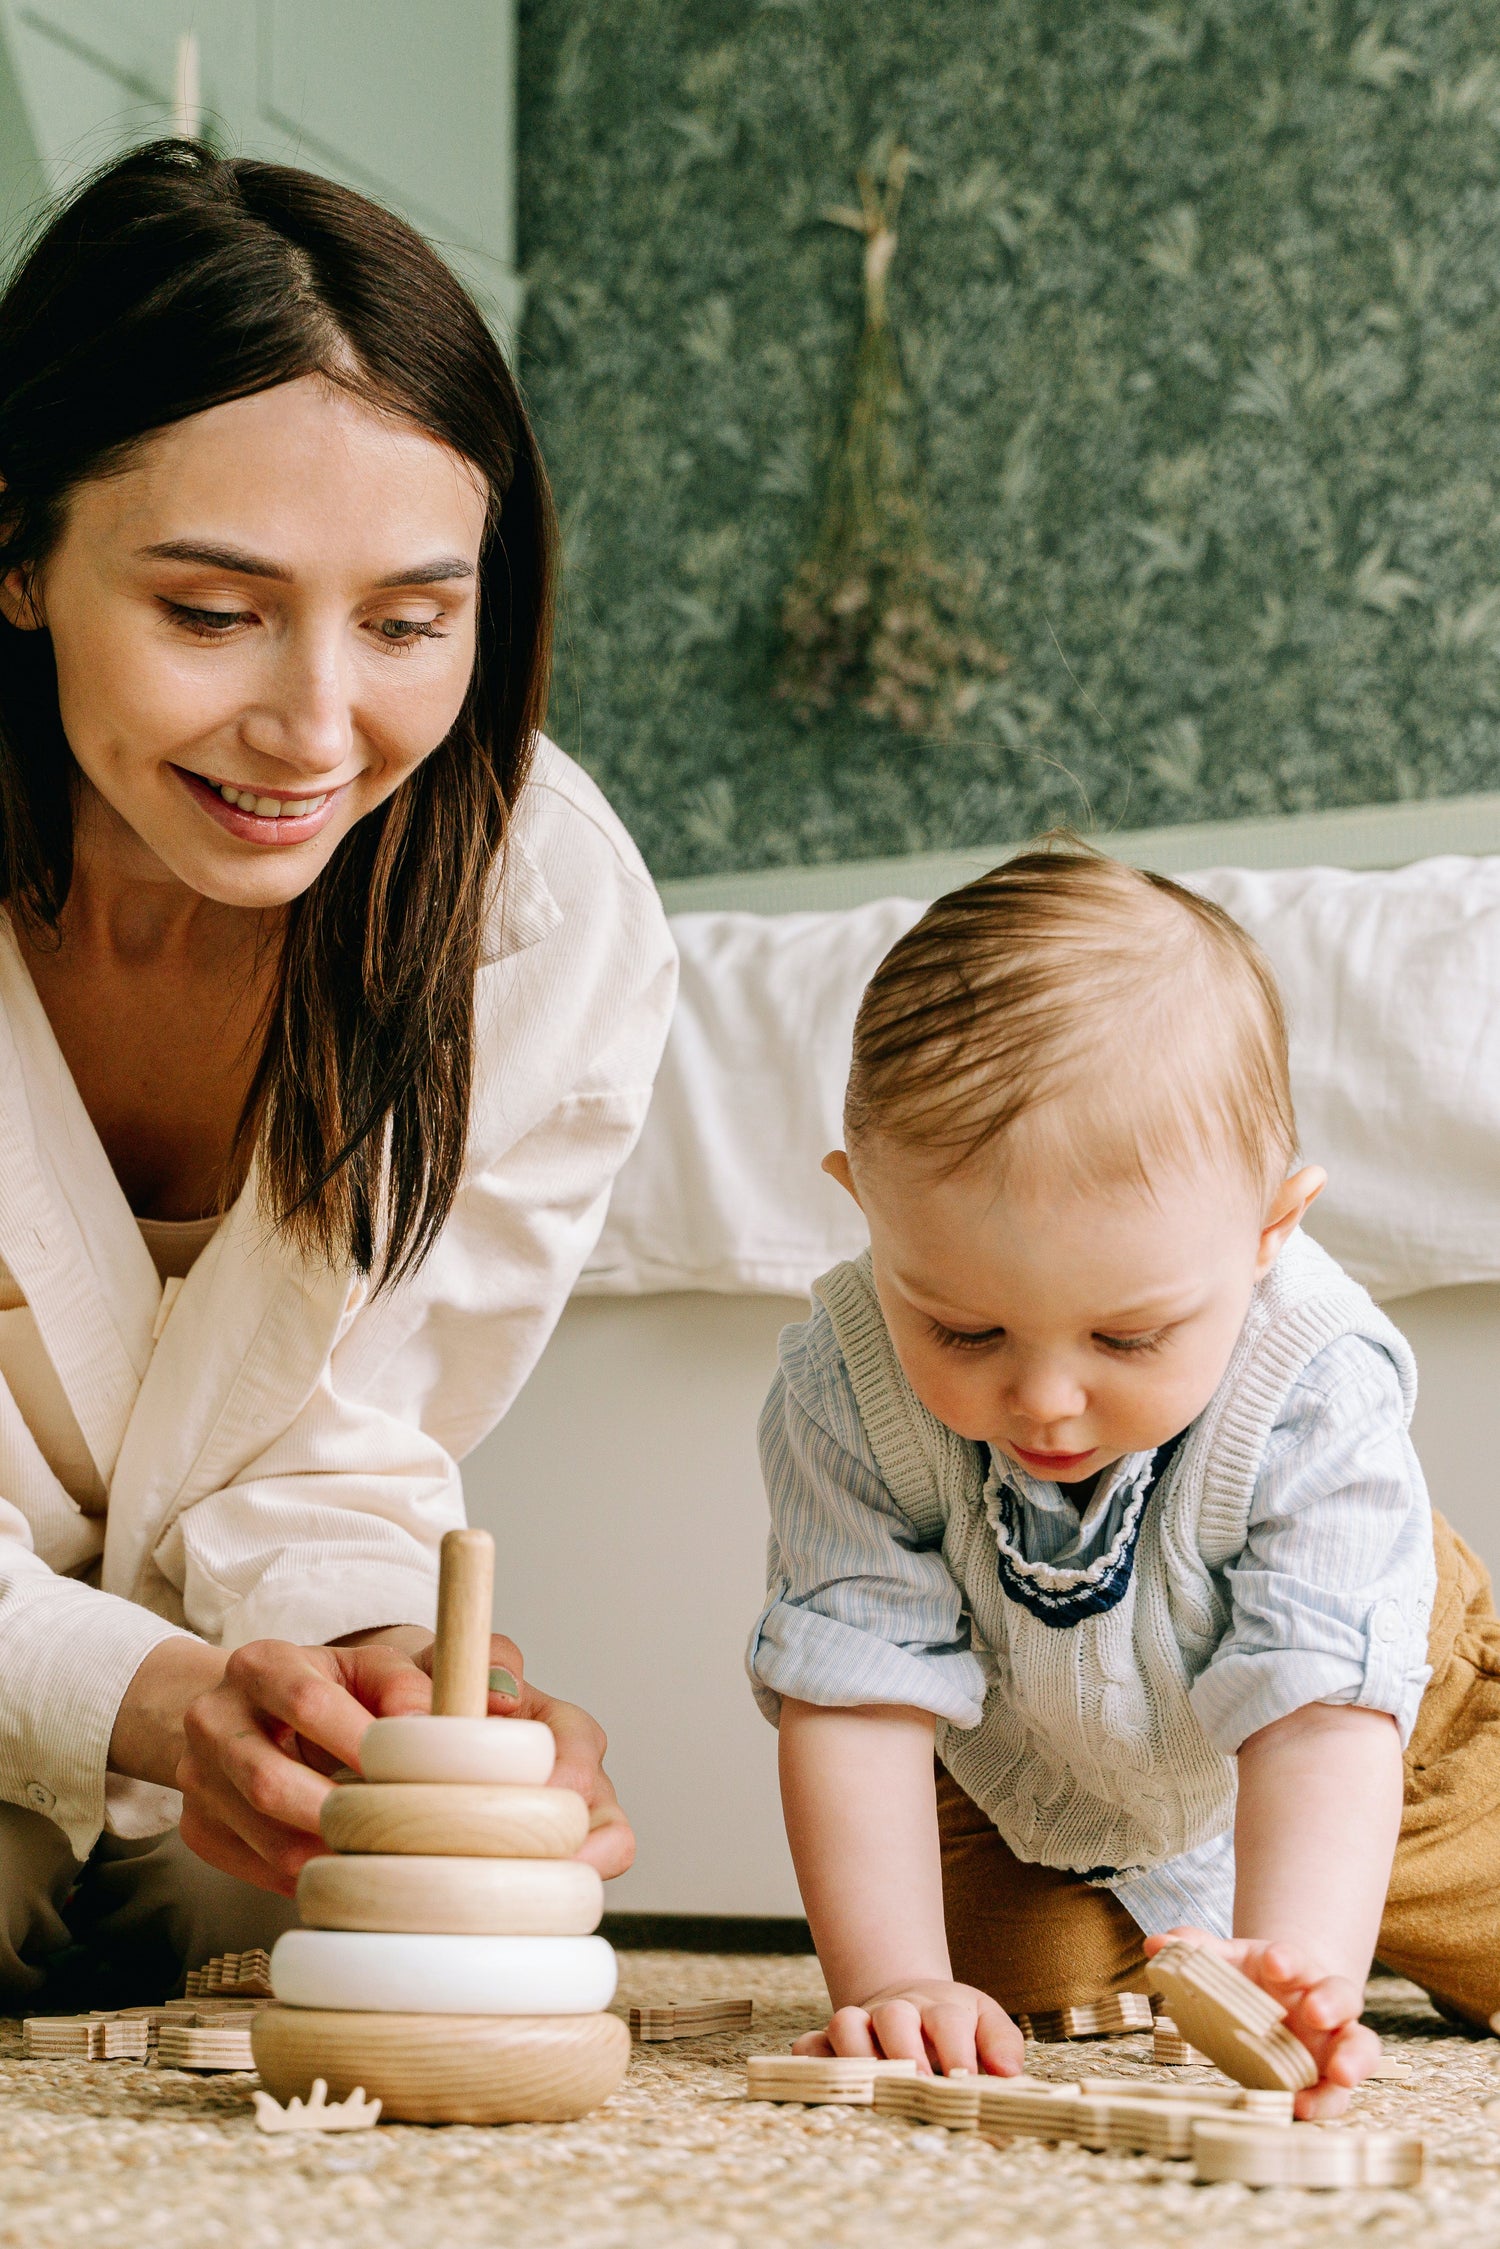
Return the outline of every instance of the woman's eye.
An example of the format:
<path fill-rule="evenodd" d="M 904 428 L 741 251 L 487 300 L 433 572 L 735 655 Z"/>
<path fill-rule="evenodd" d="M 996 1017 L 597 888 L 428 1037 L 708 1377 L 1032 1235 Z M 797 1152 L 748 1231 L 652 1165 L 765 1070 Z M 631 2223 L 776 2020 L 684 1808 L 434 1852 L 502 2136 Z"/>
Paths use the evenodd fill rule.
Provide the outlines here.
<path fill-rule="evenodd" d="M 1002 1327 L 983 1331 L 956 1331 L 934 1322 L 933 1333 L 936 1340 L 946 1348 L 961 1351 L 982 1349 L 993 1345 L 1003 1339 L 1005 1332 Z"/>
<path fill-rule="evenodd" d="M 169 601 L 166 606 L 173 619 L 190 631 L 204 638 L 223 637 L 228 631 L 241 624 L 253 621 L 253 613 L 236 610 L 221 610 L 192 606 Z"/>
<path fill-rule="evenodd" d="M 436 639 L 447 636 L 439 630 L 437 620 L 418 620 L 399 618 L 386 618 L 378 621 L 375 627 L 375 637 L 388 649 L 403 649 L 411 647 L 420 639 Z"/>

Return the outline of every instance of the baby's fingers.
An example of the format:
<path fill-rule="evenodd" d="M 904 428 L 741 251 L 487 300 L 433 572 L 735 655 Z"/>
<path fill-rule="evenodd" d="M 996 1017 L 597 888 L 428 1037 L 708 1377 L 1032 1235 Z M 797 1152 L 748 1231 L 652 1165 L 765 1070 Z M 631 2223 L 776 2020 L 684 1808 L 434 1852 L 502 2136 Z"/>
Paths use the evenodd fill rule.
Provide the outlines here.
<path fill-rule="evenodd" d="M 876 2041 L 875 2051 L 889 2059 L 910 2059 L 916 2061 L 920 2074 L 930 2070 L 925 2039 L 923 2013 L 910 2000 L 892 2000 L 876 2004 L 866 2017 Z M 829 2029 L 835 2032 L 840 2019 L 837 2015 Z M 968 2047 L 972 2053 L 972 2032 Z M 846 2050 L 836 2044 L 836 2052 Z"/>
<path fill-rule="evenodd" d="M 1024 2040 L 1018 2027 L 997 2003 L 986 1997 L 981 2000 L 976 2029 L 977 2058 L 981 2069 L 990 2074 L 1010 2077 L 1024 2072 Z"/>
<path fill-rule="evenodd" d="M 837 2010 L 828 2024 L 825 2035 L 828 2042 L 827 2049 L 832 2055 L 878 2059 L 882 2050 L 874 2034 L 871 2015 L 863 2009 L 853 2005 Z"/>

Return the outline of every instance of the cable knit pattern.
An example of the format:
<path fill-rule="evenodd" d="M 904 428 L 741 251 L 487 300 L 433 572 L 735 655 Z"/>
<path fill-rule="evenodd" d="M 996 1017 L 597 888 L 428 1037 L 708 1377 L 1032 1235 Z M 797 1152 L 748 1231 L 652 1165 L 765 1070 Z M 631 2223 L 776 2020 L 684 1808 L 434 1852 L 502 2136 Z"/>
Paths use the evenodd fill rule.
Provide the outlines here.
<path fill-rule="evenodd" d="M 1415 1362 L 1405 1338 L 1323 1250 L 1299 1232 L 1259 1285 L 1222 1382 L 1180 1446 L 1145 1505 L 1130 1583 L 1113 1607 L 1060 1628 L 1007 1596 L 1000 1574 L 985 1451 L 944 1427 L 917 1399 L 896 1357 L 871 1279 L 868 1254 L 827 1274 L 814 1287 L 834 1326 L 872 1451 L 891 1495 L 925 1546 L 937 1547 L 962 1591 L 988 1681 L 983 1717 L 973 1729 L 939 1723 L 938 1754 L 1015 1852 L 1028 1861 L 1093 1874 L 1158 1866 L 1223 1834 L 1232 1821 L 1236 1766 L 1209 1741 L 1190 1704 L 1189 1688 L 1226 1629 L 1229 1611 L 1220 1573 L 1244 1549 L 1251 1503 L 1268 1438 L 1291 1388 L 1318 1353 L 1339 1337 L 1356 1333 L 1381 1346 L 1397 1367 L 1408 1420 L 1416 1399 Z"/>

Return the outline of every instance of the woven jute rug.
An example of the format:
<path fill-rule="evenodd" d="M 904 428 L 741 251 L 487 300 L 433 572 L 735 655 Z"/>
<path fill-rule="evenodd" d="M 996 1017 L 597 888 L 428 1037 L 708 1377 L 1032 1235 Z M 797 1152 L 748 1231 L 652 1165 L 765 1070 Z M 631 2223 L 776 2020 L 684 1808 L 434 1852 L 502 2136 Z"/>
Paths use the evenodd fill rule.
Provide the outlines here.
<path fill-rule="evenodd" d="M 1429 2147 L 1429 2177 L 1415 2191 L 1323 2194 L 1192 2185 L 1183 2165 L 1014 2142 L 1007 2148 L 846 2108 L 779 2108 L 743 2100 L 744 2054 L 784 2048 L 827 2004 L 812 1960 L 625 1953 L 619 2004 L 751 1995 L 757 2015 L 751 2034 L 637 2048 L 623 2089 L 603 2110 L 577 2124 L 496 2129 L 395 2127 L 325 2138 L 264 2137 L 254 2128 L 248 2076 L 210 2078 L 139 2064 L 22 2061 L 18 2023 L 0 2024 L 0 2245 L 26 2249 L 85 2241 L 94 2249 L 354 2249 L 634 2249 L 738 2249 L 974 2245 L 976 2249 L 1211 2249 L 1229 2243 L 1412 2243 L 1430 2249 L 1500 2243 L 1500 2125 L 1484 2111 L 1500 2094 L 1500 2041 L 1458 2037 L 1408 1984 L 1372 1984 L 1369 2014 L 1409 2073 L 1359 2093 L 1353 2120 L 1422 2130 Z M 1147 2037 L 1030 2049 L 1029 2067 L 1048 2077 L 1154 2075 Z"/>

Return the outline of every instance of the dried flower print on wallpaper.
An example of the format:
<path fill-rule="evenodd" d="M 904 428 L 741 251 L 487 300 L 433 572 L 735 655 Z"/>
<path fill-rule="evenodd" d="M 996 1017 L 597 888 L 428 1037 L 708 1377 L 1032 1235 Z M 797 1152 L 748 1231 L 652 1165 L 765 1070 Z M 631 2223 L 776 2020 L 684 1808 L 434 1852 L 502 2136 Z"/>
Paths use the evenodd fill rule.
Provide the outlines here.
<path fill-rule="evenodd" d="M 607 787 L 659 876 L 1011 839 L 1058 819 L 1145 824 L 1500 788 L 1500 0 L 1192 0 L 1146 9 L 1061 0 L 521 0 L 522 261 L 531 283 L 521 362 L 563 509 L 567 572 L 553 728 Z M 860 264 L 884 227 L 900 239 L 876 325 Z M 859 243 L 826 220 L 865 168 Z M 835 606 L 864 575 L 869 603 Z M 917 155 L 902 182 L 894 142 Z"/>

